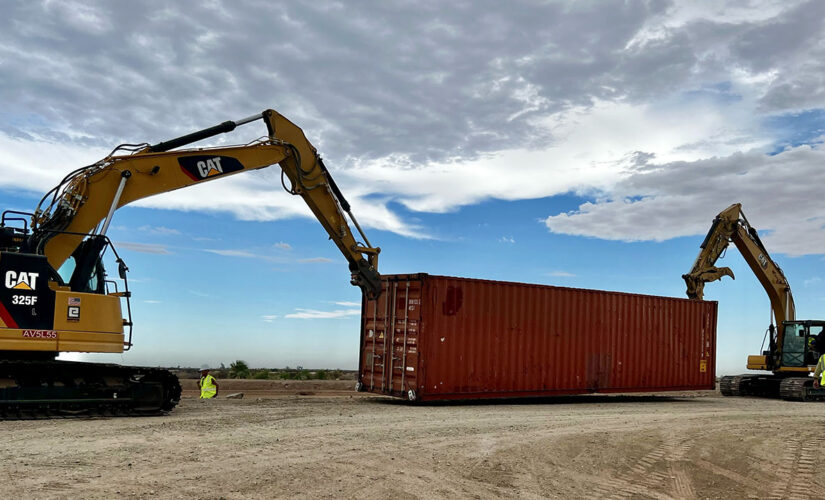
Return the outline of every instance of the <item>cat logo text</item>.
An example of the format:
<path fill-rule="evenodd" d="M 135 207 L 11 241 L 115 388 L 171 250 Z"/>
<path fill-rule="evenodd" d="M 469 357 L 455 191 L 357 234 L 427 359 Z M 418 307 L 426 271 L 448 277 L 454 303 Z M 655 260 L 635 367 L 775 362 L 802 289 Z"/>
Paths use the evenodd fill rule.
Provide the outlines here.
<path fill-rule="evenodd" d="M 190 178 L 195 181 L 201 181 L 226 174 L 243 170 L 243 166 L 237 158 L 226 156 L 218 156 L 195 155 L 177 158 L 183 172 Z"/>
<path fill-rule="evenodd" d="M 29 272 L 18 272 L 10 270 L 5 273 L 5 288 L 24 291 L 32 291 L 36 289 L 37 279 L 39 277 L 39 273 Z"/>

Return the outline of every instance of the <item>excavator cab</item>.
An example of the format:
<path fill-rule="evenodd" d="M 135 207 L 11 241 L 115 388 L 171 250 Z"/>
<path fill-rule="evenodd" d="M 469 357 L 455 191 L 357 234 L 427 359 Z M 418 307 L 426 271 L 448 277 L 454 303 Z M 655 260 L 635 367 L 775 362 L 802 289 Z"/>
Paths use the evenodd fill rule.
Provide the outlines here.
<path fill-rule="evenodd" d="M 795 321 L 784 323 L 784 335 L 781 358 L 781 367 L 805 367 L 815 365 L 825 349 L 825 335 L 823 331 L 825 327 L 825 322 L 819 321 Z"/>

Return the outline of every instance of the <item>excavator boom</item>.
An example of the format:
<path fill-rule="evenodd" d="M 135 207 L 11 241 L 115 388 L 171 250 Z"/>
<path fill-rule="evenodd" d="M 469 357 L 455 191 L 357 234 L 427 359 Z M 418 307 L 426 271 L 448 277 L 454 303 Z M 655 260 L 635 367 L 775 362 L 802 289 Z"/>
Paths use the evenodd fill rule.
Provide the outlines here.
<path fill-rule="evenodd" d="M 380 278 L 377 271 L 377 260 L 380 249 L 371 247 L 352 213 L 349 205 L 341 193 L 314 147 L 309 142 L 301 129 L 274 110 L 268 110 L 258 115 L 234 122 L 228 122 L 172 140 L 152 145 L 136 145 L 137 151 L 124 155 L 110 155 L 96 163 L 72 173 L 45 197 L 35 213 L 32 234 L 27 240 L 26 250 L 46 257 L 53 268 L 58 269 L 88 235 L 105 235 L 115 209 L 139 199 L 248 171 L 279 164 L 291 184 L 290 193 L 301 196 L 349 263 L 353 284 L 359 286 L 369 298 L 376 298 L 381 291 Z M 233 130 L 238 126 L 261 118 L 267 125 L 268 137 L 243 146 L 175 151 L 169 150 L 200 140 Z M 347 215 L 359 231 L 363 243 L 357 241 L 349 227 Z M 43 208 L 50 194 L 53 200 Z"/>

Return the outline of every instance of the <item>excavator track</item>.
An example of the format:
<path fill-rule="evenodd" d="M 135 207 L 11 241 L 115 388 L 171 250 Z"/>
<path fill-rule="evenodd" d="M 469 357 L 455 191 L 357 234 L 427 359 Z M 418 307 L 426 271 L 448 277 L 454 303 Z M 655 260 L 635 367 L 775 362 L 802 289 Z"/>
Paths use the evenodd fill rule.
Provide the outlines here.
<path fill-rule="evenodd" d="M 813 388 L 813 379 L 806 377 L 790 377 L 783 380 L 780 385 L 780 396 L 783 400 L 802 401 L 807 401 L 808 399 L 809 388 Z"/>
<path fill-rule="evenodd" d="M 747 380 L 747 376 L 723 376 L 720 381 L 720 391 L 723 396 L 740 396 L 744 394 L 742 392 L 743 388 L 743 380 Z"/>
<path fill-rule="evenodd" d="M 180 401 L 181 387 L 176 376 L 164 369 L 107 364 L 55 361 L 0 360 L 0 420 L 101 416 L 141 416 L 162 415 L 172 410 Z"/>
<path fill-rule="evenodd" d="M 725 396 L 751 396 L 777 399 L 781 397 L 780 386 L 784 378 L 772 375 L 750 374 L 742 374 L 744 375 L 726 376 L 720 380 L 720 392 Z"/>
<path fill-rule="evenodd" d="M 825 402 L 825 389 L 821 388 L 815 388 L 813 385 L 814 379 L 807 377 L 790 377 L 783 380 L 780 387 L 780 392 L 782 399 L 793 401 L 802 401 L 806 402 L 813 401 Z"/>
<path fill-rule="evenodd" d="M 785 377 L 774 375 L 755 375 L 748 375 L 724 376 L 720 381 L 720 392 L 725 396 L 749 396 L 788 400 L 789 401 L 825 401 L 825 389 L 818 389 L 813 387 L 813 378 L 807 377 Z"/>

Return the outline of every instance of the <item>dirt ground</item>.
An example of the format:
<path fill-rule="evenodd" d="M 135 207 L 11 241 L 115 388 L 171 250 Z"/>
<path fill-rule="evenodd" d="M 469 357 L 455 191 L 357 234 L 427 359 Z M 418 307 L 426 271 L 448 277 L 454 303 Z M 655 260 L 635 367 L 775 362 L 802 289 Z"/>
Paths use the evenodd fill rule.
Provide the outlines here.
<path fill-rule="evenodd" d="M 243 400 L 198 401 L 188 380 L 184 399 L 174 412 L 164 417 L 0 422 L 0 478 L 3 498 L 324 498 L 398 499 L 427 498 L 822 498 L 825 494 L 825 476 L 816 473 L 825 467 L 825 405 L 741 398 L 724 398 L 713 392 L 642 396 L 574 396 L 538 400 L 413 406 L 397 400 L 351 392 L 352 382 L 241 381 L 221 384 L 222 395 L 240 390 L 246 394 Z"/>

